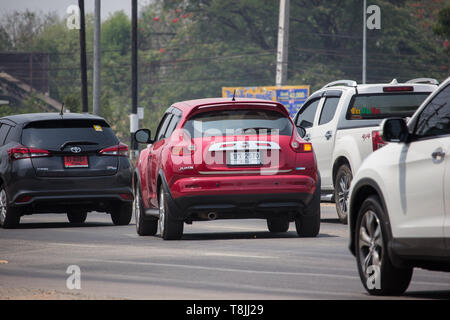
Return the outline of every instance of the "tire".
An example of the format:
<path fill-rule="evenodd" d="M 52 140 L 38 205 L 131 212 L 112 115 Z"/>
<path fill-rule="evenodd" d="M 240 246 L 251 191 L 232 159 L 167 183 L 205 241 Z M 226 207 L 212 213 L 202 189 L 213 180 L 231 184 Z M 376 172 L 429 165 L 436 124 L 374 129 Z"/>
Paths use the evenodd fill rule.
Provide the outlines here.
<path fill-rule="evenodd" d="M 70 223 L 77 224 L 84 223 L 87 217 L 87 212 L 83 211 L 73 211 L 67 213 L 67 216 Z"/>
<path fill-rule="evenodd" d="M 159 225 L 160 233 L 161 237 L 165 240 L 177 240 L 181 239 L 183 233 L 184 223 L 182 220 L 176 220 L 171 217 L 168 205 L 167 204 L 167 200 L 166 193 L 161 185 L 159 195 Z"/>
<path fill-rule="evenodd" d="M 413 268 L 398 268 L 393 265 L 391 261 L 387 250 L 388 246 L 388 232 L 387 230 L 384 211 L 377 196 L 370 196 L 364 201 L 358 214 L 355 231 L 355 235 L 356 256 L 358 271 L 363 285 L 369 294 L 374 295 L 400 295 L 404 293 L 408 287 L 413 273 Z"/>
<path fill-rule="evenodd" d="M 295 224 L 297 233 L 299 237 L 315 237 L 319 234 L 320 228 L 321 219 L 320 208 L 320 185 L 319 185 L 310 205 L 302 214 L 295 219 Z"/>
<path fill-rule="evenodd" d="M 336 205 L 336 209 L 338 217 L 341 223 L 346 224 L 348 223 L 348 201 L 350 185 L 353 177 L 351 170 L 348 165 L 344 165 L 340 166 L 338 170 L 335 178 L 334 187 L 334 196 Z"/>
<path fill-rule="evenodd" d="M 132 203 L 123 203 L 118 206 L 118 207 L 113 209 L 111 213 L 111 218 L 114 225 L 120 226 L 127 225 L 130 223 L 132 216 L 132 212 L 133 208 Z"/>
<path fill-rule="evenodd" d="M 8 200 L 6 189 L 2 185 L 0 188 L 0 225 L 5 229 L 11 229 L 15 228 L 20 224 L 20 220 L 21 216 L 19 210 L 10 206 Z"/>
<path fill-rule="evenodd" d="M 267 219 L 267 226 L 269 231 L 273 233 L 276 233 L 287 232 L 289 228 L 289 220 L 287 219 L 280 218 L 276 218 L 274 219 Z"/>
<path fill-rule="evenodd" d="M 153 219 L 145 218 L 144 212 L 144 208 L 142 200 L 142 195 L 141 188 L 139 182 L 137 182 L 134 190 L 133 213 L 136 223 L 136 231 L 139 236 L 152 236 L 157 233 L 158 223 L 158 219 Z"/>

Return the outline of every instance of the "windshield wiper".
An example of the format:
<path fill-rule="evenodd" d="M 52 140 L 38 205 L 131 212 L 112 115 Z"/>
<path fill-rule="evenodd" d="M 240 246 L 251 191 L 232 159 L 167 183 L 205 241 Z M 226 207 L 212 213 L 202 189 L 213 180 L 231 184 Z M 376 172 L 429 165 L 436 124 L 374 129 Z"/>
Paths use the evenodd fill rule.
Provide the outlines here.
<path fill-rule="evenodd" d="M 71 145 L 98 145 L 98 143 L 90 141 L 65 141 L 60 147 L 61 152 L 66 146 Z"/>

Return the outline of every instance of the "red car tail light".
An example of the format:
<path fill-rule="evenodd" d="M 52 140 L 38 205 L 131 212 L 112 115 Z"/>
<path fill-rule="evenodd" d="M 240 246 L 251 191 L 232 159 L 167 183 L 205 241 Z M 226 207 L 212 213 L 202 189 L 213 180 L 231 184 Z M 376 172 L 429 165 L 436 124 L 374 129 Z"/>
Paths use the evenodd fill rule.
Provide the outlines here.
<path fill-rule="evenodd" d="M 123 193 L 119 194 L 120 197 L 125 200 L 134 200 L 134 198 L 133 194 Z"/>
<path fill-rule="evenodd" d="M 380 131 L 372 131 L 372 141 L 373 151 L 375 151 L 379 149 L 385 145 L 386 145 L 386 143 L 382 138 L 379 132 Z"/>
<path fill-rule="evenodd" d="M 28 158 L 45 157 L 50 156 L 50 155 L 49 151 L 41 149 L 34 148 L 30 148 L 20 145 L 17 146 L 12 148 L 8 150 L 8 154 L 11 160 L 16 160 Z"/>
<path fill-rule="evenodd" d="M 292 149 L 296 152 L 303 153 L 309 152 L 312 152 L 312 145 L 311 143 L 301 142 L 294 140 L 292 140 L 291 145 Z"/>
<path fill-rule="evenodd" d="M 127 145 L 122 143 L 119 143 L 119 145 L 117 145 L 102 149 L 99 153 L 100 155 L 111 156 L 121 156 L 128 157 L 128 150 L 129 150 Z"/>
<path fill-rule="evenodd" d="M 173 155 L 178 156 L 193 155 L 196 149 L 194 144 L 190 144 L 192 145 L 184 146 L 173 146 L 171 149 L 172 156 Z"/>
<path fill-rule="evenodd" d="M 414 91 L 414 90 L 413 86 L 394 86 L 392 87 L 383 87 L 383 92 L 401 92 Z"/>
<path fill-rule="evenodd" d="M 30 196 L 21 196 L 17 198 L 15 202 L 18 203 L 23 203 L 28 202 L 33 198 Z"/>

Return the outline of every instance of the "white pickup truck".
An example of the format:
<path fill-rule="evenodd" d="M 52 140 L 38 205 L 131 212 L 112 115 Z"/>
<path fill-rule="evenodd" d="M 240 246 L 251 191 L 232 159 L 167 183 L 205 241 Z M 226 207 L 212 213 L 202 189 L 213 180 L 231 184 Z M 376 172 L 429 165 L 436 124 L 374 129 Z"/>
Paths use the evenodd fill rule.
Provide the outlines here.
<path fill-rule="evenodd" d="M 322 200 L 335 201 L 337 214 L 342 223 L 347 223 L 347 214 L 348 210 L 347 201 L 351 180 L 365 158 L 371 153 L 385 144 L 379 133 L 379 125 L 384 118 L 395 117 L 410 117 L 430 93 L 436 89 L 438 84 L 437 80 L 426 78 L 418 78 L 400 84 L 394 79 L 390 84 L 359 84 L 351 80 L 341 80 L 330 83 L 311 95 L 294 118 L 294 122 L 303 134 L 303 138 L 313 144 L 321 177 Z"/>

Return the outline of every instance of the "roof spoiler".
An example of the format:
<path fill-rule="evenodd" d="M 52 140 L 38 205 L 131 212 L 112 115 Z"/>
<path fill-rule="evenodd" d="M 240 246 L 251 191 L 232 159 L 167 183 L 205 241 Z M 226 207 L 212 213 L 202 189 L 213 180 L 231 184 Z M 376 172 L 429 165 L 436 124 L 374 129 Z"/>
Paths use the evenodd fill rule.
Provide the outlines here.
<path fill-rule="evenodd" d="M 322 89 L 326 88 L 340 85 L 342 86 L 355 87 L 357 86 L 357 82 L 353 80 L 338 80 L 329 83 L 322 87 Z"/>
<path fill-rule="evenodd" d="M 436 79 L 430 78 L 415 78 L 417 79 L 413 79 L 406 81 L 406 83 L 410 83 L 425 84 L 439 85 L 439 83 Z"/>

